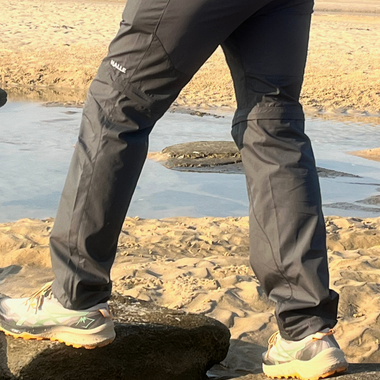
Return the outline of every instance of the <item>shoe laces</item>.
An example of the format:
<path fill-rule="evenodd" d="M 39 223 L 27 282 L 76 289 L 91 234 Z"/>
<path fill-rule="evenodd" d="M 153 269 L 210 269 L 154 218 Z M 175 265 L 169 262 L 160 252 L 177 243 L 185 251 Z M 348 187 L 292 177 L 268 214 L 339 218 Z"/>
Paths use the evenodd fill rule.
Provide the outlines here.
<path fill-rule="evenodd" d="M 268 341 L 268 348 L 266 354 L 267 359 L 269 356 L 270 351 L 272 347 L 274 347 L 277 341 L 279 335 L 279 331 L 277 331 L 271 335 Z"/>
<path fill-rule="evenodd" d="M 43 287 L 34 293 L 25 301 L 25 305 L 29 306 L 28 307 L 28 312 L 30 308 L 32 308 L 36 311 L 34 312 L 37 313 L 38 309 L 42 306 L 46 297 L 50 299 L 53 297 L 52 289 L 52 285 L 53 281 L 46 283 Z"/>

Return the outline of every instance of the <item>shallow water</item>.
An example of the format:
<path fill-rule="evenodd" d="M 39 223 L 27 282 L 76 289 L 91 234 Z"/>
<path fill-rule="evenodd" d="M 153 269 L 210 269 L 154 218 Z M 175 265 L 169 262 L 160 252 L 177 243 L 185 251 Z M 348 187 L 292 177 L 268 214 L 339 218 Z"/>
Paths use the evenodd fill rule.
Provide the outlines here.
<path fill-rule="evenodd" d="M 59 199 L 77 136 L 82 110 L 78 108 L 46 107 L 38 103 L 10 102 L 0 110 L 0 208 L 0 222 L 14 221 L 23 218 L 45 218 L 55 215 Z M 376 194 L 380 184 L 380 163 L 347 154 L 345 152 L 380 147 L 380 125 L 357 122 L 346 122 L 313 118 L 307 118 L 307 131 L 313 143 L 318 166 L 361 176 L 363 178 L 321 178 L 325 215 L 358 216 L 380 216 L 380 208 L 354 209 L 365 205 L 356 202 Z M 238 216 L 247 215 L 248 205 L 244 176 L 239 174 L 191 173 L 170 170 L 155 162 L 147 160 L 128 214 L 145 218 L 160 218 L 176 216 Z M 200 117 L 181 113 L 167 113 L 158 123 L 151 135 L 149 151 L 159 151 L 172 144 L 201 140 L 230 140 L 230 126 L 232 115 L 219 118 L 211 116 Z M 331 208 L 328 204 L 347 203 L 340 208 Z"/>

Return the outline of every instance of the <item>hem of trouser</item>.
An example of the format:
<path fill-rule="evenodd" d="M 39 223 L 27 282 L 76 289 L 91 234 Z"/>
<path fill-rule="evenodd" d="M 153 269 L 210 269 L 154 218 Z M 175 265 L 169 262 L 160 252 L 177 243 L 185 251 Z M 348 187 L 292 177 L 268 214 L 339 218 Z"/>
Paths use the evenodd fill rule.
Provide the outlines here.
<path fill-rule="evenodd" d="M 295 336 L 293 333 L 292 335 L 288 334 L 286 330 L 282 329 L 279 324 L 279 329 L 281 337 L 286 340 L 293 341 L 299 341 L 305 338 L 310 335 L 314 334 L 323 330 L 327 328 L 331 329 L 336 325 L 336 321 L 335 323 L 328 323 L 319 317 L 313 316 L 307 321 L 306 326 L 307 324 L 307 328 L 302 334 Z"/>
<path fill-rule="evenodd" d="M 338 322 L 337 316 L 338 314 L 339 294 L 330 289 L 329 292 L 329 297 L 322 301 L 318 306 L 307 309 L 297 310 L 289 310 L 278 315 L 276 310 L 276 317 L 281 336 L 287 340 L 298 341 L 312 334 L 327 328 L 333 329 Z"/>
<path fill-rule="evenodd" d="M 248 114 L 250 115 L 235 115 L 232 125 L 233 126 L 242 122 L 246 122 L 252 120 L 276 120 L 280 119 L 287 120 L 305 120 L 304 114 L 302 110 L 295 110 L 287 108 L 277 107 L 278 108 L 270 107 L 262 107 L 259 109 L 255 109 Z"/>
<path fill-rule="evenodd" d="M 62 291 L 63 290 L 62 288 L 58 286 L 58 289 L 57 289 L 56 288 L 55 283 L 56 285 L 56 280 L 54 280 L 52 284 L 52 292 L 54 296 L 58 301 L 64 308 L 69 309 L 69 307 L 67 307 L 68 302 L 68 298 L 65 292 Z M 59 291 L 57 290 L 61 289 L 61 291 Z"/>

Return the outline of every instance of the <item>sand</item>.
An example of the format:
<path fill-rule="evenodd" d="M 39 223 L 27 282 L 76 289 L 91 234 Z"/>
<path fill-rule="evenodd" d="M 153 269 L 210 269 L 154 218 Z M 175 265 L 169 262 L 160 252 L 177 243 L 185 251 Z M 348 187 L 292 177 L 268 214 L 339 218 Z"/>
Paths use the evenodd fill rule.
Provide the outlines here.
<path fill-rule="evenodd" d="M 172 308 L 204 314 L 218 319 L 231 329 L 232 345 L 227 359 L 211 372 L 216 376 L 239 376 L 260 368 L 260 354 L 265 350 L 267 339 L 276 329 L 272 302 L 265 297 L 248 263 L 248 218 L 243 216 L 239 218 L 177 218 L 157 220 L 126 219 L 119 242 L 117 258 L 112 272 L 115 291 Z M 115 33 L 124 5 L 122 1 L 70 0 L 63 1 L 43 0 L 0 0 L 1 15 L 0 80 L 9 90 L 11 99 L 30 97 L 48 101 L 71 102 L 80 104 L 112 37 Z M 308 111 L 355 115 L 380 115 L 380 27 L 377 0 L 361 2 L 347 1 L 317 1 L 317 11 L 313 18 L 309 56 L 302 101 Z M 380 218 L 369 219 L 328 217 L 326 221 L 331 275 L 331 287 L 340 293 L 339 322 L 336 328 L 336 335 L 350 362 L 379 362 L 380 270 Z M 52 278 L 48 241 L 54 219 L 40 220 L 23 219 L 17 222 L 0 224 L 0 292 L 14 296 L 27 296 Z M 232 109 L 234 105 L 233 88 L 222 52 L 218 49 L 177 99 L 175 106 L 196 109 Z M 373 159 L 380 159 L 380 149 L 354 153 Z"/>
<path fill-rule="evenodd" d="M 370 149 L 359 151 L 351 152 L 349 153 L 358 156 L 375 161 L 380 161 L 380 148 L 376 148 L 372 149 Z"/>
<path fill-rule="evenodd" d="M 232 336 L 232 348 L 222 367 L 213 370 L 214 374 L 235 375 L 256 370 L 260 365 L 260 355 L 265 349 L 267 339 L 276 329 L 272 302 L 267 299 L 248 263 L 248 218 L 191 218 L 183 217 L 158 220 L 131 218 L 126 219 L 119 241 L 118 252 L 112 273 L 114 291 L 144 300 L 150 300 L 160 305 L 189 312 L 202 313 L 217 319 L 230 328 Z M 336 328 L 336 336 L 351 363 L 378 362 L 380 358 L 379 350 L 380 332 L 378 325 L 380 302 L 379 272 L 380 268 L 380 218 L 369 219 L 328 217 L 326 221 L 332 288 L 340 293 L 339 322 Z M 54 220 L 38 220 L 24 219 L 17 222 L 0 225 L 0 267 L 7 268 L 8 272 L 0 274 L 1 292 L 14 296 L 26 296 L 52 278 L 50 259 L 48 247 L 48 238 Z"/>
<path fill-rule="evenodd" d="M 124 1 L 62 0 L 0 0 L 2 14 L 0 23 L 2 31 L 0 51 L 0 82 L 7 87 L 18 85 L 24 86 L 22 92 L 19 88 L 11 91 L 13 97 L 39 97 L 45 100 L 62 100 L 80 102 L 86 97 L 83 88 L 87 88 L 96 73 L 99 63 L 106 53 L 109 42 L 116 33 L 124 6 Z M 350 0 L 317 1 L 312 25 L 309 55 L 301 101 L 309 112 L 365 113 L 374 114 L 380 113 L 380 30 L 379 14 L 380 6 L 376 0 L 357 2 Z M 206 109 L 213 108 L 234 108 L 235 101 L 231 79 L 222 52 L 219 48 L 183 91 L 176 105 Z M 54 91 L 43 94 L 29 91 L 29 87 L 48 87 L 53 87 Z M 64 88 L 70 92 L 62 94 Z M 338 9 L 342 12 L 330 12 Z M 330 9 L 328 13 L 321 10 Z M 348 13 L 353 10 L 361 12 Z"/>

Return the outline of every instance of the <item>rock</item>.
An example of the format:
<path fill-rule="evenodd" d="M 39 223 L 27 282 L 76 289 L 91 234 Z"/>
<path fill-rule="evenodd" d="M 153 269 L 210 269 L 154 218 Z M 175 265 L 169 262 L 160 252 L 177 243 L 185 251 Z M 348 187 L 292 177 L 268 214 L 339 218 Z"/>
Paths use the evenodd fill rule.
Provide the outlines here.
<path fill-rule="evenodd" d="M 362 200 L 359 200 L 358 202 L 366 204 L 380 206 L 380 195 L 376 195 L 372 196 Z"/>
<path fill-rule="evenodd" d="M 370 212 L 375 213 L 380 212 L 380 208 L 364 206 L 356 203 L 342 202 L 334 202 L 336 203 L 324 204 L 323 205 L 324 207 L 347 210 L 358 211 Z"/>
<path fill-rule="evenodd" d="M 55 342 L 45 341 L 26 341 L 6 336 L 8 365 L 11 372 L 17 379 L 30 380 L 96 379 L 157 380 L 207 380 L 206 371 L 224 359 L 228 351 L 230 334 L 228 329 L 220 322 L 204 316 L 159 307 L 151 302 L 138 301 L 132 298 L 115 294 L 109 302 L 115 317 L 115 328 L 117 336 L 113 344 L 92 350 L 76 349 Z M 3 372 L 7 376 L 7 369 L 2 366 Z"/>
<path fill-rule="evenodd" d="M 195 142 L 183 143 L 170 146 L 162 150 L 158 158 L 155 154 L 155 159 L 162 162 L 167 168 L 181 171 L 204 172 L 240 174 L 244 174 L 244 170 L 240 152 L 233 141 L 199 141 Z M 318 167 L 317 170 L 319 177 L 328 178 L 344 177 L 359 178 L 359 176 L 351 174 Z"/>
<path fill-rule="evenodd" d="M 169 157 L 182 159 L 180 158 L 209 158 L 216 157 L 225 158 L 230 157 L 237 158 L 240 162 L 241 160 L 240 152 L 233 141 L 198 141 L 192 142 L 184 143 L 173 145 L 163 149 L 162 152 L 164 154 L 168 154 Z"/>
<path fill-rule="evenodd" d="M 12 376 L 7 364 L 7 358 L 6 343 L 6 339 L 4 334 L 0 332 L 0 380 L 7 379 L 11 378 Z"/>
<path fill-rule="evenodd" d="M 317 172 L 319 177 L 324 178 L 333 178 L 342 177 L 357 178 L 361 178 L 360 176 L 348 173 L 338 171 L 324 168 L 318 167 L 317 168 Z"/>
<path fill-rule="evenodd" d="M 234 172 L 244 173 L 241 163 L 241 155 L 234 142 L 232 141 L 200 141 L 196 142 L 184 143 L 170 146 L 162 150 L 161 154 L 168 157 L 164 165 L 170 169 L 176 169 L 196 171 L 201 168 L 203 172 L 207 168 L 212 168 L 220 172 L 221 166 L 230 165 L 234 165 Z"/>
<path fill-rule="evenodd" d="M 376 363 L 371 364 L 350 364 L 348 371 L 342 374 L 333 376 L 331 379 L 338 380 L 378 380 L 380 377 L 380 364 L 374 364 Z M 268 378 L 261 373 L 251 374 L 243 376 L 238 378 L 238 380 L 263 380 Z M 225 380 L 220 378 L 214 380 Z"/>

